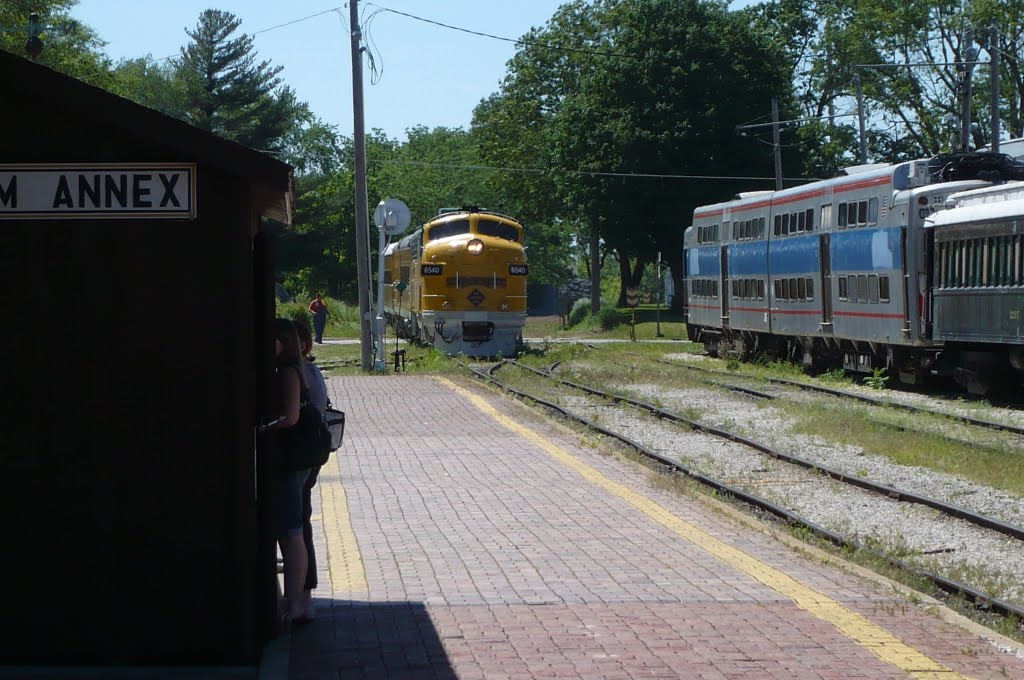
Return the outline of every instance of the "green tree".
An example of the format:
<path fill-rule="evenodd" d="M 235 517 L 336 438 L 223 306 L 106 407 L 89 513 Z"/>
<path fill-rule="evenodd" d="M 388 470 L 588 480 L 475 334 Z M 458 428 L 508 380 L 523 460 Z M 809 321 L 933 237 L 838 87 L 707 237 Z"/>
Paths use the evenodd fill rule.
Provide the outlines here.
<path fill-rule="evenodd" d="M 284 67 L 271 65 L 269 61 L 258 61 L 251 36 L 245 34 L 232 38 L 242 21 L 230 13 L 213 9 L 202 12 L 195 28 L 186 32 L 191 40 L 181 51 L 177 75 L 184 82 L 186 119 L 196 126 L 259 150 L 278 151 L 300 112 L 300 105 L 291 89 L 283 85 L 278 75 Z"/>
<path fill-rule="evenodd" d="M 26 30 L 30 14 L 34 12 L 39 14 L 42 30 L 40 37 L 44 46 L 37 62 L 60 72 L 100 87 L 108 88 L 112 85 L 111 62 L 101 50 L 105 44 L 91 28 L 72 18 L 68 12 L 77 4 L 77 0 L 5 0 L 0 6 L 0 49 L 26 57 L 25 44 L 28 37 Z"/>
<path fill-rule="evenodd" d="M 682 233 L 695 206 L 727 198 L 746 185 L 728 181 L 684 180 L 630 175 L 680 175 L 742 176 L 756 173 L 759 167 L 751 162 L 750 141 L 735 134 L 736 125 L 761 117 L 773 97 L 781 98 L 784 112 L 794 112 L 791 63 L 774 44 L 753 30 L 742 14 L 728 12 L 722 4 L 692 0 L 620 0 L 606 5 L 601 23 L 612 28 L 608 49 L 624 57 L 595 57 L 603 62 L 582 72 L 576 91 L 567 98 L 554 122 L 552 147 L 559 172 L 560 194 L 598 216 L 603 241 L 616 254 L 622 282 L 620 302 L 624 302 L 626 286 L 639 285 L 644 270 L 659 250 L 672 269 L 677 285 L 681 285 Z M 621 173 L 626 176 L 574 174 L 573 169 Z M 762 173 L 770 176 L 771 162 L 763 162 Z M 788 175 L 800 169 L 794 163 Z"/>
<path fill-rule="evenodd" d="M 164 61 L 158 62 L 147 56 L 142 58 L 124 59 L 118 62 L 113 70 L 110 88 L 114 93 L 172 117 L 186 120 L 186 98 L 184 82 L 178 76 L 175 66 Z"/>

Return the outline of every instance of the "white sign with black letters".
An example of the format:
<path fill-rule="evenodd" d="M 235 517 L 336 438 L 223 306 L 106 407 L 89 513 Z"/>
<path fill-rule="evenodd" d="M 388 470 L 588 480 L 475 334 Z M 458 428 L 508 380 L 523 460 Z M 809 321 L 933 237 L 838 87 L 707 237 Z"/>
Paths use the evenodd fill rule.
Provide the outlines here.
<path fill-rule="evenodd" d="M 190 219 L 196 217 L 195 190 L 196 173 L 194 164 L 171 163 L 167 164 L 78 164 L 0 165 L 0 219 L 48 219 L 102 217 L 138 218 L 147 217 Z"/>

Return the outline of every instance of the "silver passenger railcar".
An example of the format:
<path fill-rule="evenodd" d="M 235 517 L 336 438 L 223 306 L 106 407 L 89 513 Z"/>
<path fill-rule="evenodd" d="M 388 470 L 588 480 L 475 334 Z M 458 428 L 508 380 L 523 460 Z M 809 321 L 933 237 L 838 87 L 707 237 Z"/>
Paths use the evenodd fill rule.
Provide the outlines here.
<path fill-rule="evenodd" d="M 945 208 L 949 195 L 983 187 L 1013 164 L 1008 157 L 991 154 L 968 154 L 886 165 L 858 166 L 838 177 L 780 191 L 740 194 L 733 200 L 697 208 L 683 239 L 688 335 L 714 355 L 724 351 L 745 355 L 785 356 L 803 361 L 808 368 L 821 369 L 836 366 L 863 373 L 886 368 L 906 382 L 918 382 L 935 373 L 949 373 L 947 364 L 936 363 L 947 339 L 933 334 L 931 302 L 932 270 L 930 232 L 924 228 L 927 217 Z"/>

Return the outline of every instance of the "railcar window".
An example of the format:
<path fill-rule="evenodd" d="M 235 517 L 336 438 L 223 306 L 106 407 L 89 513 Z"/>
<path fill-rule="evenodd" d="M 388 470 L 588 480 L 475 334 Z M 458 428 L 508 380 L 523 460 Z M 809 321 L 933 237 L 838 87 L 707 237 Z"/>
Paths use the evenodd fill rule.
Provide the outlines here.
<path fill-rule="evenodd" d="M 782 298 L 788 300 L 790 299 L 791 287 L 789 278 L 782 281 Z"/>
<path fill-rule="evenodd" d="M 841 229 L 847 227 L 848 204 L 844 203 L 840 203 L 838 207 L 838 227 Z"/>
<path fill-rule="evenodd" d="M 814 279 L 811 277 L 806 277 L 806 290 L 807 300 L 814 300 Z"/>
<path fill-rule="evenodd" d="M 759 279 L 757 282 L 758 299 L 764 300 L 765 296 L 765 284 L 764 280 Z"/>
<path fill-rule="evenodd" d="M 783 235 L 790 233 L 790 214 L 787 213 L 782 215 L 782 231 Z"/>
<path fill-rule="evenodd" d="M 452 221 L 435 225 L 429 228 L 428 235 L 429 240 L 432 241 L 457 235 L 470 233 L 470 224 L 468 220 L 454 220 Z"/>
<path fill-rule="evenodd" d="M 832 208 L 831 204 L 821 205 L 821 215 L 820 228 L 823 229 L 831 228 L 832 224 L 831 222 Z"/>
<path fill-rule="evenodd" d="M 766 218 L 764 217 L 759 218 L 759 223 L 757 237 L 760 238 L 764 238 L 766 229 Z"/>
<path fill-rule="evenodd" d="M 975 287 L 980 285 L 982 278 L 981 273 L 983 269 L 982 248 L 979 240 L 976 239 L 971 241 L 972 259 L 972 268 L 971 285 Z"/>
<path fill-rule="evenodd" d="M 983 264 L 983 285 L 988 286 L 995 285 L 995 271 L 994 267 L 995 263 L 994 251 L 994 239 L 987 238 L 982 240 L 984 245 Z"/>
<path fill-rule="evenodd" d="M 955 287 L 962 287 L 966 285 L 966 242 L 962 242 L 954 245 L 954 258 L 955 262 L 954 283 Z"/>
<path fill-rule="evenodd" d="M 1024 281 L 1022 281 L 1021 271 L 1024 260 L 1022 260 L 1022 242 L 1024 239 L 1020 236 L 1013 236 L 1011 240 L 1010 253 L 1011 262 L 1010 271 L 1010 285 L 1021 285 Z"/>
<path fill-rule="evenodd" d="M 776 236 L 780 236 L 781 232 L 782 216 L 780 215 L 775 215 L 774 219 L 774 223 L 773 234 Z"/>
<path fill-rule="evenodd" d="M 782 291 L 781 280 L 777 279 L 773 281 L 773 286 L 774 296 L 776 300 L 782 299 Z"/>
<path fill-rule="evenodd" d="M 879 277 L 879 297 L 882 302 L 890 302 L 889 279 L 888 275 L 883 275 Z"/>
<path fill-rule="evenodd" d="M 797 215 L 797 231 L 802 232 L 806 231 L 806 216 L 804 212 L 802 212 Z"/>
<path fill-rule="evenodd" d="M 803 277 L 797 280 L 797 295 L 798 299 L 803 300 L 807 299 L 806 281 Z"/>
<path fill-rule="evenodd" d="M 393 273 L 391 269 L 384 269 L 384 284 L 389 285 L 393 283 Z"/>
<path fill-rule="evenodd" d="M 877 224 L 878 220 L 878 198 L 871 198 L 868 202 L 867 224 L 872 225 Z"/>
<path fill-rule="evenodd" d="M 868 278 L 869 302 L 874 303 L 879 303 L 879 284 L 877 275 L 871 274 Z"/>
<path fill-rule="evenodd" d="M 847 277 L 848 283 L 848 297 L 849 301 L 853 302 L 857 302 L 858 296 L 857 275 L 850 275 Z"/>
<path fill-rule="evenodd" d="M 840 300 L 848 300 L 848 290 L 847 279 L 844 277 L 838 277 L 838 296 Z"/>
<path fill-rule="evenodd" d="M 999 268 L 998 285 L 1002 286 L 1009 285 L 1010 281 L 1009 269 L 1010 261 L 1010 250 L 1009 252 L 1010 237 L 999 237 L 997 246 L 999 255 Z"/>
<path fill-rule="evenodd" d="M 861 302 L 868 302 L 868 293 L 867 274 L 860 274 L 858 277 L 858 300 Z"/>
<path fill-rule="evenodd" d="M 519 230 L 510 225 L 495 221 L 480 219 L 477 223 L 477 232 L 482 235 L 490 236 L 513 242 L 519 242 Z"/>

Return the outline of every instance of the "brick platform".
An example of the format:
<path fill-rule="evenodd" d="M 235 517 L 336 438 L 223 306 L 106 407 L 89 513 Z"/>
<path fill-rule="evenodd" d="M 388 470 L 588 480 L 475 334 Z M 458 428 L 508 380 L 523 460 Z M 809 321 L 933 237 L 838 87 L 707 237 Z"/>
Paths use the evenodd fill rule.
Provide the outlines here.
<path fill-rule="evenodd" d="M 289 678 L 377 678 L 981 678 L 1024 677 L 1024 660 L 918 607 L 879 584 L 799 555 L 763 531 L 753 530 L 707 504 L 650 485 L 645 469 L 582 444 L 577 436 L 467 380 L 454 380 L 458 389 L 437 379 L 398 376 L 331 379 L 332 400 L 349 414 L 345 445 L 322 471 L 315 513 L 320 581 L 317 622 L 296 631 L 291 639 Z"/>

